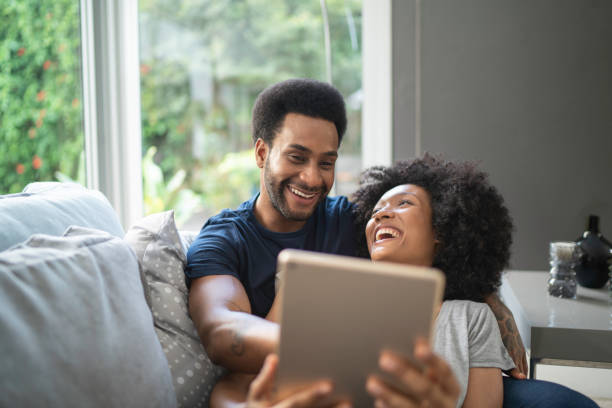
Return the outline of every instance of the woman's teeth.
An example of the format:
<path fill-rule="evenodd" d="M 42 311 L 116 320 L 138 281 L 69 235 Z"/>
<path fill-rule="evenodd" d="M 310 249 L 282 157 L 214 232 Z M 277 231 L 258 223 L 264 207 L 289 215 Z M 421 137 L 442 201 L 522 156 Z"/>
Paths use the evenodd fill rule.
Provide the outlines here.
<path fill-rule="evenodd" d="M 375 236 L 376 241 L 389 238 L 395 238 L 399 237 L 399 233 L 397 230 L 390 228 L 380 228 L 376 233 L 376 238 Z"/>

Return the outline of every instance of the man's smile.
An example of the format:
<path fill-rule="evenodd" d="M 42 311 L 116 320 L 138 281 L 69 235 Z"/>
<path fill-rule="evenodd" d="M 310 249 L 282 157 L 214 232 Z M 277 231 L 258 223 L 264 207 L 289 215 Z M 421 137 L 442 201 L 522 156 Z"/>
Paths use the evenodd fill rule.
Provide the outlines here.
<path fill-rule="evenodd" d="M 297 201 L 306 204 L 308 204 L 312 202 L 317 201 L 321 193 L 320 188 L 313 192 L 311 189 L 310 191 L 299 188 L 295 185 L 290 184 L 286 187 L 289 191 Z"/>

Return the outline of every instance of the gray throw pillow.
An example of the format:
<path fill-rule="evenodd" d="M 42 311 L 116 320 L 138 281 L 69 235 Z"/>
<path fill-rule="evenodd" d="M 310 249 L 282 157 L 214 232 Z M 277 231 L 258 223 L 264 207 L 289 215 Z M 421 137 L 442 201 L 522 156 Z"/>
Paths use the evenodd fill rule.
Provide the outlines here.
<path fill-rule="evenodd" d="M 150 215 L 140 220 L 128 229 L 124 240 L 130 244 L 140 261 L 145 277 L 149 300 L 154 319 L 155 329 L 167 358 L 171 372 L 179 406 L 188 407 L 207 407 L 211 390 L 224 371 L 221 367 L 215 366 L 210 360 L 207 355 L 188 312 L 188 291 L 183 270 L 186 264 L 186 250 L 190 236 L 182 240 L 175 224 L 173 210 Z"/>
<path fill-rule="evenodd" d="M 137 259 L 129 246 L 120 239 L 103 232 L 71 226 L 64 236 L 34 235 L 26 242 L 0 253 L 0 356 L 0 406 L 31 407 L 45 406 L 54 407 L 74 406 L 87 407 L 176 407 L 171 376 L 165 356 L 155 335 L 151 313 L 146 304 Z"/>

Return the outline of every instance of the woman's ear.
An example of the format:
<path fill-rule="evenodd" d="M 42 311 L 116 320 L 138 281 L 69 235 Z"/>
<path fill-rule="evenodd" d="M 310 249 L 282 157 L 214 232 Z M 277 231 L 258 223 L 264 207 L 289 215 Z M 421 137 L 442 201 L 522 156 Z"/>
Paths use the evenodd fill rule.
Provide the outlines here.
<path fill-rule="evenodd" d="M 269 152 L 269 147 L 262 138 L 258 138 L 255 145 L 255 156 L 257 165 L 259 168 L 263 168 Z"/>
<path fill-rule="evenodd" d="M 436 255 L 438 250 L 442 243 L 441 242 L 434 234 L 434 256 Z"/>

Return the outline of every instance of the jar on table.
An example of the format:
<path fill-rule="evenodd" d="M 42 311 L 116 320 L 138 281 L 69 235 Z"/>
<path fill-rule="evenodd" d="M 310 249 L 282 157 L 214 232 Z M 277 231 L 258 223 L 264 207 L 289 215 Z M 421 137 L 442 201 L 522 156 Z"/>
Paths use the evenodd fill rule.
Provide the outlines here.
<path fill-rule="evenodd" d="M 576 273 L 575 269 L 580 257 L 580 249 L 575 242 L 550 242 L 550 277 L 548 283 L 548 291 L 550 295 L 555 297 L 575 299 L 577 290 Z"/>

